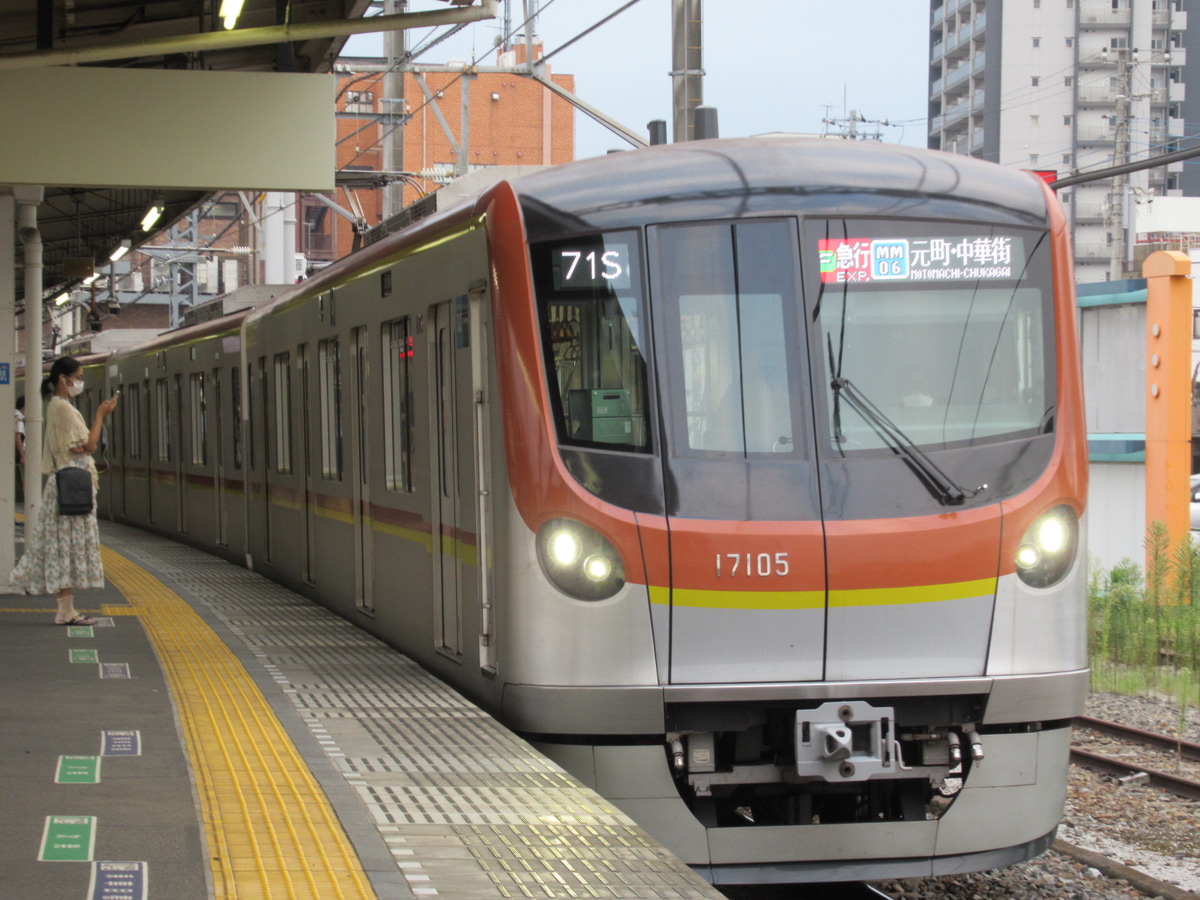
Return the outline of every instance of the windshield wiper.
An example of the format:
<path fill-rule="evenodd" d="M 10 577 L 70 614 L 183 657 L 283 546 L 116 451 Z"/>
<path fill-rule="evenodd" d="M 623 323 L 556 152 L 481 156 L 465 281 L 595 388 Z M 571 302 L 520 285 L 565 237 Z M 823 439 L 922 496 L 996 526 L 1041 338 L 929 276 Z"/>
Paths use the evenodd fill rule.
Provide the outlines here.
<path fill-rule="evenodd" d="M 927 456 L 905 433 L 902 429 L 860 392 L 847 378 L 834 377 L 831 384 L 834 394 L 835 409 L 841 398 L 870 425 L 888 447 L 905 459 L 936 499 L 944 505 L 961 505 L 966 499 L 977 495 L 987 488 L 986 483 L 972 490 L 960 486 Z M 842 440 L 839 414 L 835 428 L 837 439 Z"/>

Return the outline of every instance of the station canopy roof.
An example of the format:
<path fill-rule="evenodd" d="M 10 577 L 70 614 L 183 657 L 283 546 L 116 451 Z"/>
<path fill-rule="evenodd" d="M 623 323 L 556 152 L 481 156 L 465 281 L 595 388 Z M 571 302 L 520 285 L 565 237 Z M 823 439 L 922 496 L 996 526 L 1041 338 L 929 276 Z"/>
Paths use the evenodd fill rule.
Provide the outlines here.
<path fill-rule="evenodd" d="M 329 71 L 347 39 L 345 24 L 380 9 L 369 0 L 245 0 L 236 29 L 260 29 L 265 42 L 232 47 L 218 15 L 221 0 L 8 0 L 0 5 L 0 70 L 23 70 L 33 80 L 47 66 L 95 66 L 140 69 L 315 73 Z M 208 191 L 89 187 L 57 187 L 47 184 L 38 215 L 42 235 L 45 295 L 75 280 L 65 270 L 66 260 L 92 256 L 99 264 L 124 239 L 136 246 L 150 239 L 212 193 Z M 71 136 L 47 111 L 46 141 L 77 140 L 86 153 L 86 137 Z M 157 197 L 167 207 L 154 230 L 147 234 L 141 230 L 141 220 Z M 472 0 L 441 0 L 441 9 L 470 6 Z M 15 283 L 19 306 L 24 292 L 20 276 Z M 130 115 L 136 115 L 137 97 L 129 97 Z M 18 266 L 23 265 L 21 242 L 16 247 Z M 427 1 L 425 9 L 440 3 Z"/>

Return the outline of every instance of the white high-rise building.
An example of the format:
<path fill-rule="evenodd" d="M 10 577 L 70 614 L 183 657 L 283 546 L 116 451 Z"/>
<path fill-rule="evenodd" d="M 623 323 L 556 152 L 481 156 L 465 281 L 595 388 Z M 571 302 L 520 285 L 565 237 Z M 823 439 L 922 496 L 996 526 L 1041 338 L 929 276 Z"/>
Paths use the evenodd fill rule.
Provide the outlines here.
<path fill-rule="evenodd" d="M 931 0 L 929 146 L 1014 166 L 1053 172 L 1059 177 L 1177 150 L 1185 134 L 1184 121 L 1187 11 L 1183 0 Z M 1152 196 L 1182 195 L 1184 162 L 1081 185 L 1059 192 L 1073 223 L 1078 282 L 1118 279 L 1136 274 L 1132 209 Z"/>

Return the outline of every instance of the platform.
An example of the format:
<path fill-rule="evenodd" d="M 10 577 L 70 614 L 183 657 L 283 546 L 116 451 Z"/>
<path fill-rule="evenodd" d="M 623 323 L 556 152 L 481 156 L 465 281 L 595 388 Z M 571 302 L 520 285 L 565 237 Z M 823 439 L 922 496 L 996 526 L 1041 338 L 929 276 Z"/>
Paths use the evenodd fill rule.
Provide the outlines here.
<path fill-rule="evenodd" d="M 292 898 L 363 900 L 438 896 L 464 900 L 500 898 L 717 898 L 721 896 L 619 811 L 410 660 L 313 603 L 247 570 L 192 549 L 130 528 L 102 522 L 107 588 L 76 593 L 76 608 L 100 619 L 91 629 L 54 626 L 52 598 L 0 596 L 0 896 L 30 900 L 166 900 Z"/>

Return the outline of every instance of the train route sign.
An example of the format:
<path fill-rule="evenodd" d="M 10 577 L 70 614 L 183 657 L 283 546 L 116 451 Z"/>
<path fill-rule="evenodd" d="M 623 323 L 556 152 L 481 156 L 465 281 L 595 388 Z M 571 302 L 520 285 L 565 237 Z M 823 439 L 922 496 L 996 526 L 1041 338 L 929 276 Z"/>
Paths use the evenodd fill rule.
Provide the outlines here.
<path fill-rule="evenodd" d="M 819 239 L 818 244 L 821 280 L 825 283 L 908 282 L 921 281 L 970 281 L 1014 278 L 1021 271 L 1013 262 L 1021 259 L 1021 238 L 1010 235 L 911 238 L 851 238 Z"/>

